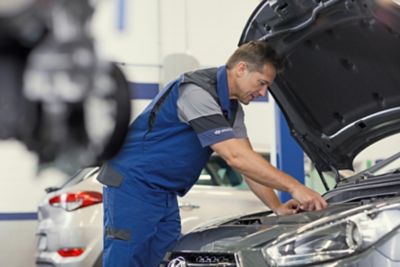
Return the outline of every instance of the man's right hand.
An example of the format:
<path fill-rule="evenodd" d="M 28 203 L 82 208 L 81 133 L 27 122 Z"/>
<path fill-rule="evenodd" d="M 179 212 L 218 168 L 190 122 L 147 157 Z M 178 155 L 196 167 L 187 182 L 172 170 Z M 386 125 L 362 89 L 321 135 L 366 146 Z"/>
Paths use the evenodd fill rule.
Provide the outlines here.
<path fill-rule="evenodd" d="M 321 197 L 320 194 L 305 186 L 301 184 L 297 184 L 296 187 L 292 189 L 290 193 L 291 193 L 292 197 L 298 201 L 299 201 L 300 205 L 300 209 L 308 211 L 316 210 L 320 210 L 326 208 L 328 205 L 324 198 Z"/>

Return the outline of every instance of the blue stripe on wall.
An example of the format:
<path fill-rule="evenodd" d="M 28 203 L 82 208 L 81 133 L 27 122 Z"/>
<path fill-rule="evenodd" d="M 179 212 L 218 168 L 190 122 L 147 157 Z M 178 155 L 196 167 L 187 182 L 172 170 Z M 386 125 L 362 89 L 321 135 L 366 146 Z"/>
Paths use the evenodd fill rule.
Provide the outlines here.
<path fill-rule="evenodd" d="M 304 184 L 304 153 L 299 145 L 292 136 L 286 120 L 278 105 L 275 105 L 276 141 L 277 163 L 277 167 L 281 170 L 291 175 L 301 183 Z M 288 201 L 293 197 L 287 192 L 279 192 L 279 197 L 282 203 Z"/>
<path fill-rule="evenodd" d="M 37 220 L 38 218 L 38 216 L 36 212 L 21 212 L 19 213 L 0 213 L 0 221 L 9 221 L 26 220 Z"/>
<path fill-rule="evenodd" d="M 129 82 L 129 87 L 131 95 L 131 99 L 152 99 L 158 94 L 159 90 L 159 84 L 157 83 L 139 83 Z"/>
<path fill-rule="evenodd" d="M 152 99 L 158 94 L 159 90 L 159 84 L 157 83 L 141 83 L 129 82 L 129 86 L 131 97 L 131 99 Z M 253 102 L 268 102 L 268 95 L 264 97 L 259 97 L 253 100 Z"/>
<path fill-rule="evenodd" d="M 126 0 L 118 0 L 118 5 L 117 9 L 118 11 L 117 18 L 118 22 L 117 20 L 118 25 L 117 26 L 119 31 L 122 32 L 125 28 L 125 21 L 126 15 L 125 17 L 126 4 Z"/>

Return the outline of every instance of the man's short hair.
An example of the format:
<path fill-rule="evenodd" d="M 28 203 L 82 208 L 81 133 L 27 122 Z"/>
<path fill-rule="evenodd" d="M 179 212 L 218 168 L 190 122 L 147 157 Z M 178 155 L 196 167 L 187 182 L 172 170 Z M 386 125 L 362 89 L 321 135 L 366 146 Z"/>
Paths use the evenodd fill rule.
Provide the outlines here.
<path fill-rule="evenodd" d="M 249 71 L 257 71 L 261 72 L 265 64 L 269 63 L 273 65 L 278 73 L 283 70 L 283 59 L 279 57 L 275 50 L 265 41 L 250 41 L 250 42 L 243 44 L 238 48 L 235 51 L 230 57 L 226 63 L 227 69 L 232 69 L 235 65 L 241 61 L 245 61 L 248 65 Z"/>

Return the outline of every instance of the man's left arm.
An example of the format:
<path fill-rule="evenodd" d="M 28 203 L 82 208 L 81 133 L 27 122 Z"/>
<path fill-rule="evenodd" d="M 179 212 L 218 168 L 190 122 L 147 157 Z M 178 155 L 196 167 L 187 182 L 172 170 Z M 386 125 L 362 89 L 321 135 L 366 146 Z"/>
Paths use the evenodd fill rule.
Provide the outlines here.
<path fill-rule="evenodd" d="M 298 210 L 298 206 L 299 208 L 298 202 L 292 199 L 285 203 L 281 203 L 275 191 L 271 188 L 258 183 L 246 177 L 245 178 L 246 182 L 255 195 L 277 215 L 284 215 L 295 214 Z M 248 139 L 246 138 L 244 139 L 239 139 L 248 145 L 252 150 L 252 147 Z"/>

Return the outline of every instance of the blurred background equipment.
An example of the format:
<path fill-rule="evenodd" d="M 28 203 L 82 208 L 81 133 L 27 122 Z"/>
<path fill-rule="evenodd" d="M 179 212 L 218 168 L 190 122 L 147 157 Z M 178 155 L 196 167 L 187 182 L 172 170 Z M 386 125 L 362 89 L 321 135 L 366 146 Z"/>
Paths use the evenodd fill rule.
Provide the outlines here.
<path fill-rule="evenodd" d="M 15 1 L 0 1 L 0 140 L 17 139 L 38 155 L 40 164 L 50 163 L 65 171 L 76 171 L 77 167 L 98 164 L 116 154 L 122 145 L 126 135 L 130 118 L 130 101 L 128 84 L 122 72 L 116 65 L 101 59 L 98 54 L 91 34 L 89 25 L 96 1 L 84 0 L 13 0 Z"/>

